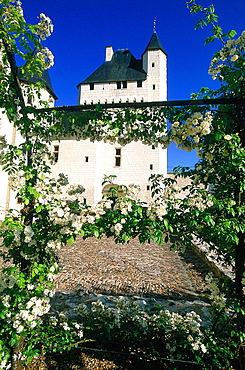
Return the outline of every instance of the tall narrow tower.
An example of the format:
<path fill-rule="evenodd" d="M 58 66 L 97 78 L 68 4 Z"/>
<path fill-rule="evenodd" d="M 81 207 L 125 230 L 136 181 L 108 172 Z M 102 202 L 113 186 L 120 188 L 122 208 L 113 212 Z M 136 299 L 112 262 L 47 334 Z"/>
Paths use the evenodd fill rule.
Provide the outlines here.
<path fill-rule="evenodd" d="M 154 32 L 143 54 L 142 53 L 143 67 L 144 71 L 147 73 L 148 101 L 162 101 L 167 100 L 167 55 L 163 48 L 155 30 Z"/>

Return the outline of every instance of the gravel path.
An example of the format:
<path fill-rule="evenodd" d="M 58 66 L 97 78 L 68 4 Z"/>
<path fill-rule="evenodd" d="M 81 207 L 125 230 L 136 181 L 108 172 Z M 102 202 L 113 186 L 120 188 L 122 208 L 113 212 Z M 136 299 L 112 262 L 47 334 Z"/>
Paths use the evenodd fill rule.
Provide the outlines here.
<path fill-rule="evenodd" d="M 198 295 L 206 290 L 204 277 L 210 270 L 202 260 L 191 250 L 181 253 L 171 251 L 167 245 L 160 246 L 156 243 L 145 244 L 141 245 L 136 239 L 127 244 L 115 244 L 112 239 L 104 239 L 100 240 L 93 238 L 85 240 L 78 238 L 76 242 L 71 246 L 68 245 L 59 251 L 59 255 L 62 268 L 56 280 L 56 290 L 69 292 L 81 290 L 85 292 L 90 292 L 106 294 L 127 295 L 159 296 L 171 298 L 190 299 L 191 297 L 195 300 Z"/>

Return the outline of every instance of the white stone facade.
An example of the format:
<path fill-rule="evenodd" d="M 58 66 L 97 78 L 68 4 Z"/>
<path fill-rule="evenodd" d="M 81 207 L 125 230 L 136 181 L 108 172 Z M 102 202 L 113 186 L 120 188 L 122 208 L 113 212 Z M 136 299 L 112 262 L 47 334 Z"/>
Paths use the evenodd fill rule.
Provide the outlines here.
<path fill-rule="evenodd" d="M 139 195 L 142 200 L 146 201 L 150 199 L 150 190 L 149 175 L 159 173 L 167 177 L 167 150 L 157 147 L 144 145 L 140 142 L 133 142 L 124 146 L 102 142 L 78 141 L 72 138 L 66 138 L 53 142 L 50 149 L 57 161 L 52 167 L 52 176 L 57 178 L 60 173 L 67 175 L 70 184 L 80 184 L 85 188 L 84 197 L 84 203 L 94 205 L 102 198 L 103 190 L 102 183 L 104 176 L 116 175 L 114 183 L 127 185 L 132 184 L 139 185 L 141 189 Z M 140 60 L 136 60 L 128 50 L 122 50 L 115 53 L 112 47 L 106 47 L 106 63 L 110 63 L 117 57 L 131 63 L 125 70 L 125 77 L 119 67 L 113 80 L 96 80 L 91 87 L 91 82 L 83 82 L 78 85 L 79 91 L 79 104 L 133 102 L 146 102 L 167 100 L 167 56 L 161 46 L 157 36 L 155 32 Z M 10 190 L 10 185 L 8 177 L 4 171 L 0 170 L 0 218 L 4 217 L 5 211 L 10 208 L 19 209 L 23 206 L 17 202 L 16 192 Z M 0 135 L 6 135 L 7 142 L 16 145 L 20 144 L 22 139 L 19 134 L 4 114 L 0 114 L 1 120 Z M 42 100 L 48 101 L 51 107 L 56 97 L 48 89 L 42 91 Z M 30 102 L 26 99 L 26 104 L 38 105 L 38 101 Z M 23 92 L 25 89 L 22 84 Z"/>
<path fill-rule="evenodd" d="M 145 201 L 150 199 L 150 189 L 149 176 L 154 173 L 160 173 L 167 177 L 167 150 L 159 147 L 155 147 L 144 145 L 139 142 L 133 142 L 124 146 L 108 144 L 103 142 L 99 142 L 91 143 L 89 140 L 81 141 L 67 139 L 53 142 L 53 151 L 58 150 L 58 159 L 56 163 L 52 168 L 52 173 L 56 178 L 60 172 L 67 175 L 70 183 L 80 184 L 85 188 L 84 197 L 84 202 L 93 205 L 101 199 L 103 191 L 102 184 L 104 176 L 116 175 L 115 184 L 120 185 L 122 184 L 127 185 L 132 184 L 139 185 L 141 190 L 139 194 L 140 198 Z M 152 51 L 150 42 L 150 49 L 146 48 L 142 56 L 142 68 L 145 73 L 145 78 L 141 79 L 141 83 L 136 80 L 126 80 L 116 76 L 114 81 L 107 77 L 107 81 L 103 81 L 91 82 L 91 79 L 78 85 L 79 93 L 79 105 L 86 104 L 132 102 L 141 102 L 162 101 L 167 100 L 167 57 L 165 52 L 156 44 Z M 105 62 L 110 62 L 115 54 L 112 47 L 107 47 Z M 127 50 L 120 50 L 118 54 L 123 53 L 128 54 Z M 115 161 L 120 155 L 120 165 Z M 121 88 L 116 87 L 118 82 L 121 82 Z"/>
<path fill-rule="evenodd" d="M 6 172 L 2 170 L 0 165 L 0 220 L 4 218 L 5 214 L 8 209 L 15 209 L 20 210 L 23 206 L 20 198 L 18 199 L 16 195 L 16 190 L 12 189 L 11 180 Z M 14 126 L 13 123 L 10 123 L 5 113 L 0 112 L 0 135 L 5 137 L 7 143 L 16 146 L 20 145 L 23 141 L 23 139 L 18 131 Z M 40 94 L 43 101 L 49 102 L 50 106 L 54 106 L 54 97 L 45 89 L 41 89 Z M 38 107 L 39 99 L 37 97 L 30 103 Z M 25 103 L 26 105 L 30 104 L 27 96 L 24 95 Z M 22 84 L 22 89 L 25 93 L 25 86 L 26 85 Z"/>

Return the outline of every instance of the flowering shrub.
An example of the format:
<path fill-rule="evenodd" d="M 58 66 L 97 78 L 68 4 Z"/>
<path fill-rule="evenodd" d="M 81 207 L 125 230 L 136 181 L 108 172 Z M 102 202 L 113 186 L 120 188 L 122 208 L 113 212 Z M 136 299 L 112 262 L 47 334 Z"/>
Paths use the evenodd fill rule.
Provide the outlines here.
<path fill-rule="evenodd" d="M 99 341 L 106 337 L 109 344 L 112 339 L 125 348 L 138 348 L 170 358 L 194 361 L 207 369 L 231 365 L 232 359 L 237 357 L 244 343 L 244 284 L 245 257 L 244 253 L 245 227 L 244 218 L 245 165 L 244 107 L 239 103 L 244 94 L 244 32 L 236 40 L 234 31 L 225 34 L 217 24 L 217 17 L 212 6 L 204 8 L 193 0 L 186 2 L 192 13 L 201 12 L 205 17 L 198 22 L 198 27 L 209 24 L 213 25 L 213 34 L 207 41 L 222 40 L 222 50 L 217 52 L 212 60 L 209 73 L 222 82 L 221 88 L 215 91 L 204 89 L 191 97 L 197 100 L 196 105 L 185 108 L 159 108 L 103 110 L 99 108 L 88 112 L 44 112 L 35 108 L 49 105 L 41 100 L 42 84 L 30 85 L 20 88 L 12 55 L 18 55 L 25 63 L 21 68 L 21 73 L 25 76 L 41 75 L 44 68 L 49 68 L 53 63 L 53 54 L 40 43 L 53 32 L 52 21 L 42 13 L 37 25 L 26 24 L 20 0 L 0 0 L 0 30 L 1 42 L 0 81 L 1 107 L 11 123 L 23 137 L 21 145 L 7 145 L 4 135 L 0 136 L 1 163 L 22 202 L 22 210 L 9 210 L 1 226 L 0 235 L 2 242 L 1 255 L 3 259 L 0 294 L 0 368 L 16 370 L 43 350 L 61 351 L 83 341 L 83 336 Z M 60 266 L 56 251 L 67 243 L 72 244 L 78 234 L 87 237 L 113 236 L 116 242 L 126 242 L 133 237 L 138 237 L 141 242 L 155 239 L 159 243 L 170 241 L 172 246 L 188 247 L 192 244 L 194 236 L 209 243 L 219 256 L 235 268 L 235 282 L 219 281 L 218 288 L 213 286 L 209 278 L 211 292 L 213 320 L 211 327 L 202 327 L 200 318 L 193 312 L 184 316 L 162 310 L 151 312 L 142 311 L 128 300 L 121 300 L 115 308 L 106 308 L 101 303 L 94 304 L 88 313 L 84 307 L 78 307 L 79 322 L 71 323 L 64 317 L 49 317 L 50 299 L 54 293 L 53 283 Z M 151 176 L 152 201 L 148 204 L 138 199 L 138 186 L 113 188 L 95 207 L 83 204 L 83 188 L 80 184 L 71 186 L 63 174 L 56 180 L 49 177 L 52 158 L 48 150 L 51 141 L 65 135 L 93 141 L 117 142 L 122 145 L 139 140 L 144 144 L 166 148 L 174 141 L 178 147 L 187 150 L 196 149 L 200 159 L 194 170 L 178 169 L 176 176 L 189 176 L 192 181 L 191 185 L 185 188 L 186 194 L 182 197 L 176 179 L 165 179 L 160 175 Z M 237 98 L 236 104 L 221 104 L 217 107 L 198 105 L 198 98 Z M 26 107 L 24 97 L 37 98 L 34 107 Z M 29 53 L 30 47 L 37 48 L 37 53 Z M 173 125 L 167 130 L 167 121 Z M 241 364 L 244 358 L 240 355 Z"/>
<path fill-rule="evenodd" d="M 225 326 L 220 332 L 220 337 L 216 338 L 213 333 L 212 322 L 208 325 L 202 325 L 202 320 L 199 315 L 192 311 L 183 315 L 163 309 L 160 305 L 151 304 L 149 308 L 143 308 L 130 298 L 118 297 L 115 305 L 106 306 L 101 301 L 93 302 L 90 307 L 84 304 L 77 305 L 76 309 L 78 316 L 77 320 L 84 326 L 84 336 L 96 341 L 97 344 L 110 349 L 117 350 L 129 351 L 139 354 L 147 353 L 148 356 L 156 356 L 171 360 L 178 366 L 178 360 L 184 361 L 181 366 L 183 368 L 185 360 L 194 366 L 200 364 L 202 369 L 207 369 L 218 364 L 229 365 L 231 356 L 234 352 L 233 347 L 236 342 L 232 339 L 232 335 Z"/>

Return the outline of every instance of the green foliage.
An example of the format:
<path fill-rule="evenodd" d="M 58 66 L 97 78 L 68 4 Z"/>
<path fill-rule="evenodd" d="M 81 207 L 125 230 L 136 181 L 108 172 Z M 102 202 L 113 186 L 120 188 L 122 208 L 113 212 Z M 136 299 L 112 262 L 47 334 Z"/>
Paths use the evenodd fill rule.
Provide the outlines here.
<path fill-rule="evenodd" d="M 43 350 L 58 351 L 71 348 L 81 342 L 84 329 L 85 337 L 101 343 L 102 337 L 109 347 L 115 341 L 120 348 L 146 351 L 153 354 L 196 362 L 207 369 L 233 365 L 233 359 L 237 357 L 237 348 L 244 343 L 244 316 L 245 308 L 244 289 L 245 189 L 245 160 L 244 107 L 239 102 L 239 98 L 244 97 L 245 33 L 236 39 L 234 30 L 224 33 L 218 22 L 213 4 L 207 7 L 197 4 L 195 0 L 187 1 L 187 6 L 193 14 L 201 13 L 203 18 L 197 22 L 196 28 L 212 25 L 212 34 L 205 42 L 222 41 L 222 49 L 214 54 L 208 73 L 222 85 L 215 91 L 205 88 L 192 96 L 198 104 L 187 108 L 158 108 L 103 110 L 98 105 L 95 110 L 83 112 L 43 112 L 35 108 L 49 105 L 42 100 L 42 84 L 29 85 L 21 90 L 17 78 L 14 55 L 18 55 L 24 61 L 20 71 L 27 77 L 36 74 L 42 75 L 43 69 L 52 65 L 52 54 L 40 44 L 52 31 L 52 21 L 42 14 L 37 25 L 26 24 L 19 1 L 0 0 L 0 30 L 2 61 L 0 68 L 0 106 L 23 139 L 21 145 L 9 145 L 4 137 L 0 135 L 1 162 L 12 186 L 23 201 L 21 211 L 10 210 L 1 225 L 0 234 L 2 242 L 1 254 L 4 264 L 2 271 L 0 293 L 0 368 L 8 368 L 9 362 L 18 361 L 28 362 Z M 49 317 L 50 299 L 54 293 L 53 282 L 59 269 L 57 250 L 66 244 L 72 244 L 79 233 L 85 239 L 91 236 L 98 238 L 113 237 L 116 242 L 126 242 L 137 237 L 142 243 L 155 240 L 160 244 L 167 242 L 174 248 L 190 247 L 196 238 L 208 243 L 220 260 L 227 262 L 231 268 L 235 266 L 235 282 L 220 281 L 212 291 L 212 323 L 210 327 L 201 327 L 198 317 L 193 313 L 186 318 L 161 311 L 143 312 L 129 302 L 121 302 L 115 311 L 96 304 L 89 313 L 80 314 L 80 323 L 70 323 L 67 319 Z M 166 148 L 173 142 L 183 150 L 196 150 L 200 158 L 194 170 L 177 168 L 175 179 L 166 179 L 161 175 L 150 176 L 152 198 L 149 204 L 138 199 L 139 188 L 135 185 L 115 185 L 115 176 L 106 176 L 103 185 L 107 185 L 108 192 L 98 204 L 92 207 L 83 203 L 83 186 L 71 186 L 66 176 L 62 175 L 57 180 L 50 178 L 52 159 L 49 153 L 49 143 L 63 136 L 71 136 L 81 140 L 102 141 L 124 145 L 133 141 Z M 237 98 L 237 104 L 227 104 L 198 106 L 199 98 Z M 179 176 L 190 177 L 191 183 L 183 189 L 178 188 L 177 181 Z M 25 96 L 37 99 L 34 106 L 26 107 L 24 101 Z M 35 56 L 32 51 L 36 46 L 39 51 Z M 167 120 L 172 124 L 167 130 Z"/>

